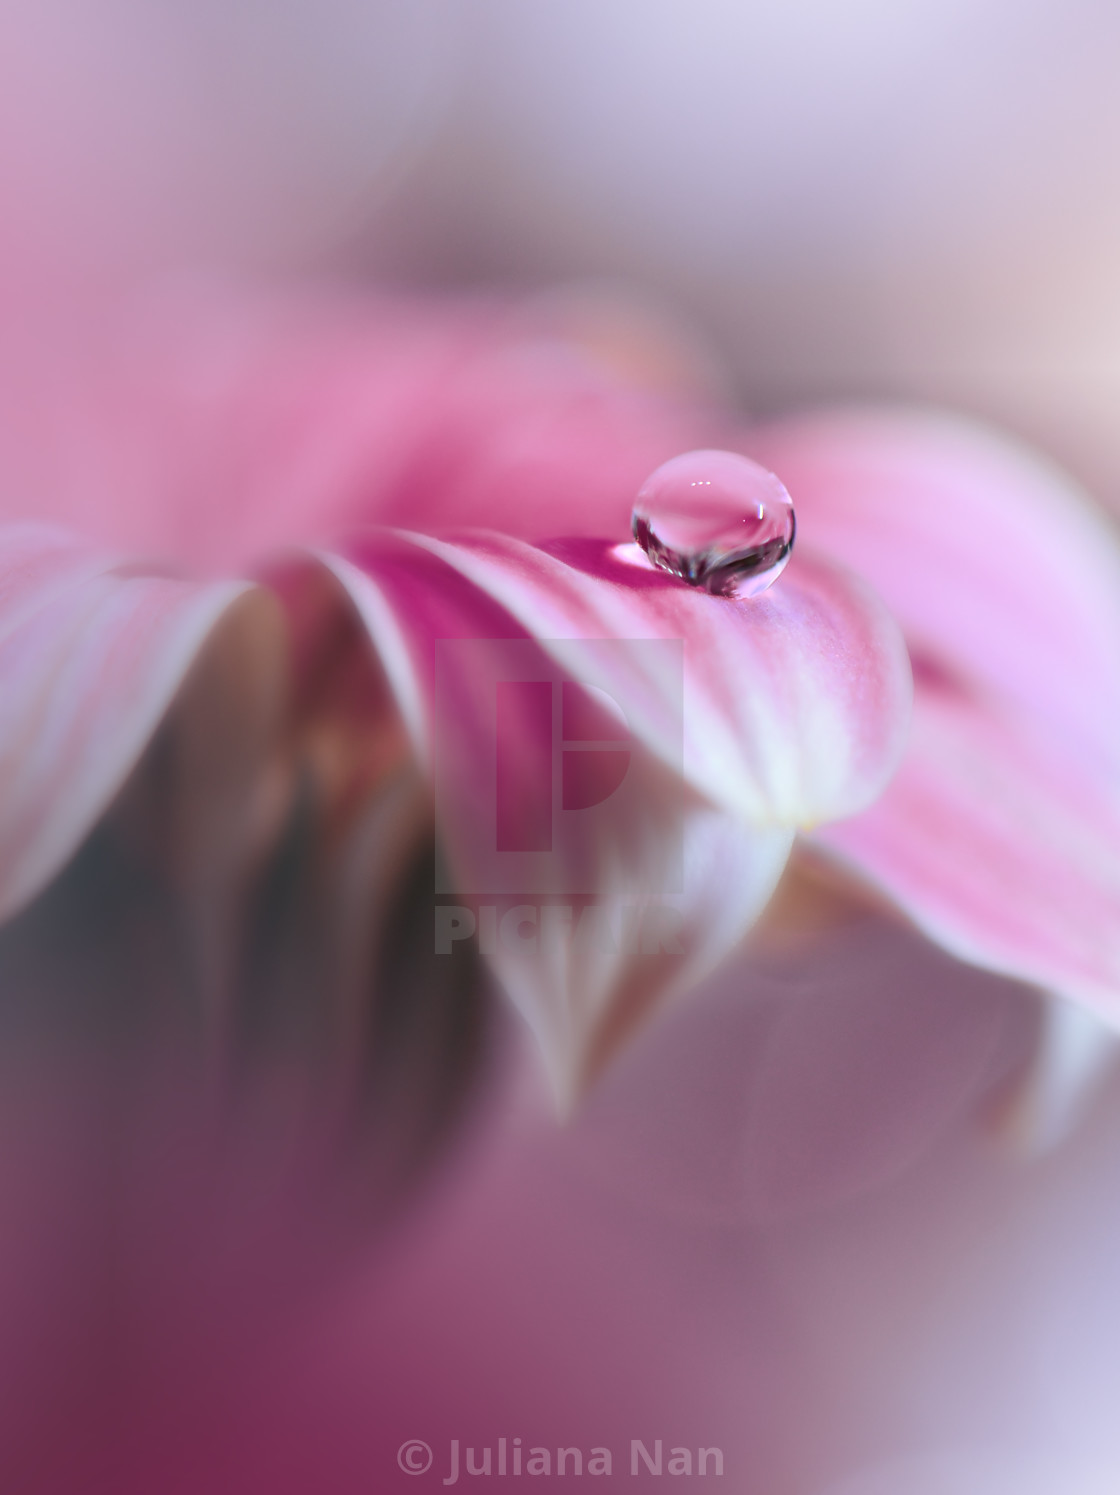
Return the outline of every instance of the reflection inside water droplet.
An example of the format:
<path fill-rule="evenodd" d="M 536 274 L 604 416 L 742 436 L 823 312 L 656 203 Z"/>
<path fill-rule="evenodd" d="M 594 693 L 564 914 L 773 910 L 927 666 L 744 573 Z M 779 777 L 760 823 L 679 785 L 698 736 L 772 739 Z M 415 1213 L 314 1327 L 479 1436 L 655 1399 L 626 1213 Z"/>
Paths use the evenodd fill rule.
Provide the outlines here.
<path fill-rule="evenodd" d="M 680 455 L 655 470 L 640 490 L 631 516 L 634 538 L 655 566 L 715 595 L 740 598 L 757 596 L 771 585 L 787 564 L 795 537 L 795 517 L 790 495 L 775 475 L 745 457 L 727 451 L 701 450 Z"/>

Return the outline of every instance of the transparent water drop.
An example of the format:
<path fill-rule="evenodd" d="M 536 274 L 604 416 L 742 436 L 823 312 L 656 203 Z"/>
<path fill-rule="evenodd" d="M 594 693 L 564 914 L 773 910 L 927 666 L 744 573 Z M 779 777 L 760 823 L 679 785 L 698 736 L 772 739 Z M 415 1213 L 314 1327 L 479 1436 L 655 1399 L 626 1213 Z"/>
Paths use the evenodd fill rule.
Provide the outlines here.
<path fill-rule="evenodd" d="M 789 494 L 774 474 L 739 454 L 718 450 L 698 450 L 675 457 L 654 471 L 641 488 L 632 513 L 633 537 L 654 565 L 716 595 L 737 598 L 756 597 L 773 583 L 789 561 L 795 534 L 795 515 Z"/>

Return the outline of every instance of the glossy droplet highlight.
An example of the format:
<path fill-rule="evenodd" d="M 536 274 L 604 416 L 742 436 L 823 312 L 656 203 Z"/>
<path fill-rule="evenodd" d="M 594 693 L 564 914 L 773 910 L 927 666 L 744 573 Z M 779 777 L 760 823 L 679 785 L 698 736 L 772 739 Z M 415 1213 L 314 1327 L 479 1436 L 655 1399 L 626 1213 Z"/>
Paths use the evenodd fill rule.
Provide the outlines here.
<path fill-rule="evenodd" d="M 789 561 L 795 534 L 795 515 L 789 494 L 775 475 L 747 458 L 727 451 L 701 450 L 679 455 L 655 470 L 640 490 L 632 514 L 633 537 L 654 565 L 718 596 L 741 598 L 758 596 L 772 584 Z"/>

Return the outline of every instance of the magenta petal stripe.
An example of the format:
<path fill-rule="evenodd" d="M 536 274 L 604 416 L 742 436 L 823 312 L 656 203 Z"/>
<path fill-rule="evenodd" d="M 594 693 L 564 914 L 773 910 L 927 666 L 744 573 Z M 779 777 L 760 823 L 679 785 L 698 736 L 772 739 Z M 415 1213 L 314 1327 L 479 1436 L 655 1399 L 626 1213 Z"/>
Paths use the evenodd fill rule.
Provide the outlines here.
<path fill-rule="evenodd" d="M 630 560 L 618 547 L 596 540 L 561 541 L 538 547 L 487 532 L 450 542 L 412 535 L 410 542 L 438 556 L 536 638 L 564 640 L 566 656 L 584 640 L 603 638 L 676 638 L 685 641 L 685 774 L 695 791 L 753 824 L 794 828 L 853 813 L 876 798 L 897 766 L 905 746 L 911 691 L 909 666 L 900 633 L 879 602 L 861 580 L 817 557 L 800 556 L 770 594 L 747 602 L 712 598 Z M 638 733 L 656 755 L 665 729 L 665 705 L 656 679 L 631 675 L 616 683 Z"/>

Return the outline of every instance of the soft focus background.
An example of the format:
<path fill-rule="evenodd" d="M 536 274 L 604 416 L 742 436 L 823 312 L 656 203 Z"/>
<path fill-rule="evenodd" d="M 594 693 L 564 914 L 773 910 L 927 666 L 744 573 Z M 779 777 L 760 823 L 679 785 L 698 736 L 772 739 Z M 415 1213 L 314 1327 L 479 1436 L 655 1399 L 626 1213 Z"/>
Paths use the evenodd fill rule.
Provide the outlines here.
<path fill-rule="evenodd" d="M 693 318 L 726 360 L 734 387 L 756 410 L 842 395 L 921 396 L 968 407 L 1025 432 L 1107 497 L 1120 486 L 1120 440 L 1115 435 L 1120 314 L 1120 15 L 1102 0 L 865 0 L 839 7 L 816 0 L 343 0 L 168 4 L 9 0 L 0 21 L 0 178 L 6 263 L 112 276 L 144 264 L 198 260 L 334 266 L 414 285 L 537 284 L 575 277 L 626 278 Z"/>
<path fill-rule="evenodd" d="M 12 1018 L 4 1107 L 8 1135 L 32 1139 L 3 1162 L 4 1475 L 6 1491 L 337 1491 L 434 1487 L 450 1438 L 612 1444 L 618 1458 L 631 1436 L 722 1444 L 743 1495 L 1090 1495 L 1120 1488 L 1116 1184 L 1120 1111 L 1108 1097 L 1064 1149 L 1028 1168 L 976 1140 L 975 1107 L 1023 1051 L 1024 996 L 873 920 L 755 975 L 751 1004 L 741 974 L 645 1037 L 568 1134 L 509 1078 L 417 1214 L 368 1251 L 362 1202 L 305 1203 L 330 1181 L 313 1145 L 284 1138 L 285 1098 L 263 1097 L 232 1153 L 160 1077 L 70 1068 L 69 1053 L 25 1068 L 27 1013 Z M 516 288 L 546 295 L 564 314 L 637 319 L 694 347 L 697 374 L 754 413 L 843 398 L 927 398 L 998 420 L 1058 458 L 1109 505 L 1120 498 L 1120 9 L 1086 0 L 460 0 L 4 0 L 0 28 L 0 303 L 5 318 L 65 318 L 70 303 L 156 273 L 316 274 L 417 289 Z M 437 1446 L 428 1481 L 396 1474 L 395 1447 L 413 1436 Z M 82 949 L 63 951 L 66 1022 L 82 1007 Z M 911 1003 L 905 1025 L 892 1027 L 898 992 Z"/>

